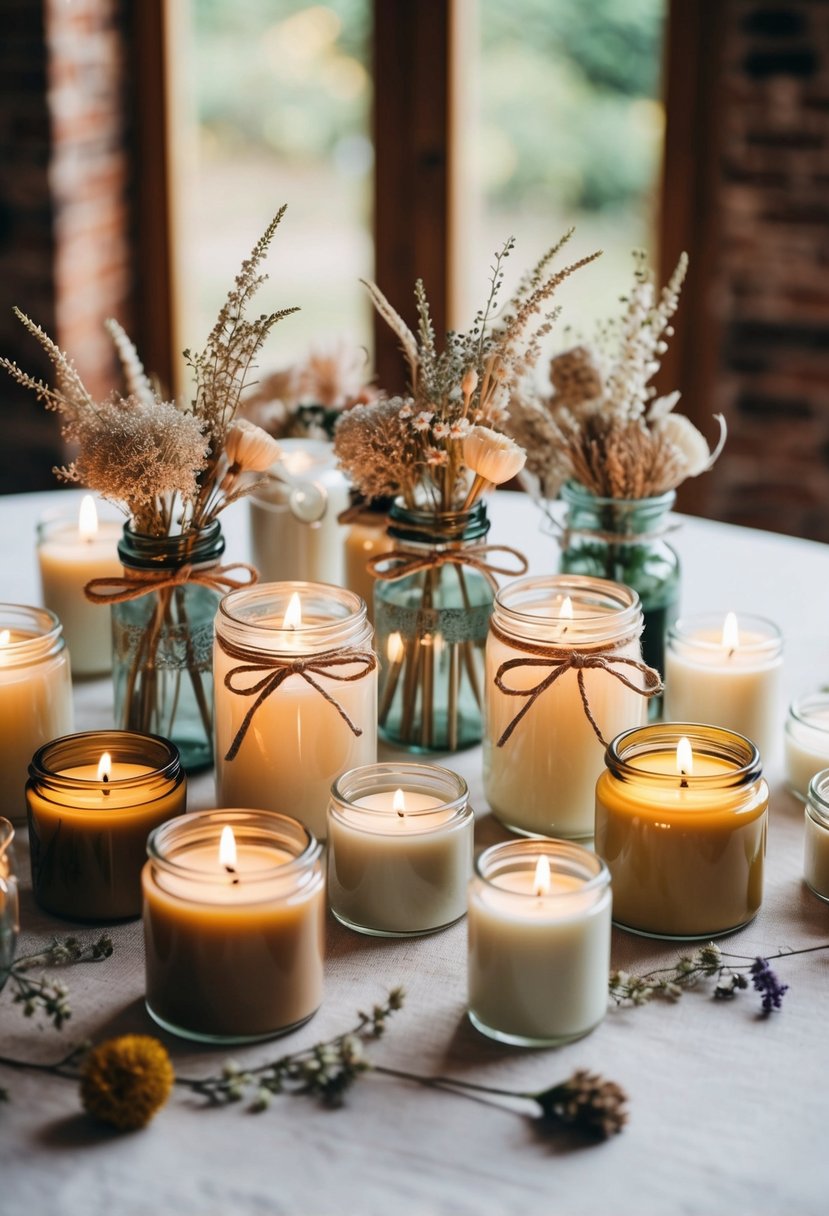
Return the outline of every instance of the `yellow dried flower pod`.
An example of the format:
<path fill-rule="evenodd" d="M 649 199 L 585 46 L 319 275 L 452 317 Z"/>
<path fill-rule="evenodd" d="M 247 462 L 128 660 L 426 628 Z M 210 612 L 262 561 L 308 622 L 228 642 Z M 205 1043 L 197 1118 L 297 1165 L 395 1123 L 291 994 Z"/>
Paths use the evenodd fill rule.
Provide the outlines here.
<path fill-rule="evenodd" d="M 142 1035 L 125 1035 L 102 1043 L 90 1051 L 84 1063 L 80 1086 L 81 1101 L 85 1110 L 96 1118 L 123 1131 L 143 1128 L 168 1099 L 176 1076 L 165 1047 L 155 1038 Z"/>

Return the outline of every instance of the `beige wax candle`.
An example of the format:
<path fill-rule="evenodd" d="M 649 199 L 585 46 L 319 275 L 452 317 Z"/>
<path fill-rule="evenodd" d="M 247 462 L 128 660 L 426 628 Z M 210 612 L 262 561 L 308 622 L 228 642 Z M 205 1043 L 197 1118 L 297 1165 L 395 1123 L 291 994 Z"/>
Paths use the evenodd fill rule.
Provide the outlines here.
<path fill-rule="evenodd" d="M 469 948 L 468 975 L 470 1020 L 483 1033 L 506 1042 L 529 1045 L 562 1043 L 587 1033 L 601 1021 L 607 1009 L 611 927 L 611 899 L 607 869 L 598 857 L 577 845 L 561 841 L 512 841 L 486 850 L 478 860 L 469 892 L 468 919 Z"/>
<path fill-rule="evenodd" d="M 829 901 L 829 767 L 814 776 L 809 786 L 805 817 L 804 854 L 804 873 L 805 881 L 812 891 L 822 899 Z"/>
<path fill-rule="evenodd" d="M 510 828 L 523 833 L 564 837 L 590 837 L 593 832 L 595 783 L 603 767 L 604 748 L 585 711 L 579 683 L 580 675 L 591 714 L 606 740 L 647 719 L 647 700 L 610 672 L 617 671 L 637 687 L 642 687 L 642 674 L 628 662 L 641 660 L 639 639 L 643 620 L 638 598 L 631 590 L 603 580 L 574 576 L 556 576 L 551 578 L 519 580 L 498 591 L 486 653 L 486 728 L 484 742 L 484 779 L 486 796 L 495 815 Z M 571 652 L 587 659 L 606 658 L 612 669 L 571 667 L 548 684 L 502 743 L 501 738 L 528 703 L 529 692 L 556 671 L 553 663 L 541 666 L 540 649 L 563 663 Z M 523 690 L 527 695 L 507 695 L 495 682 L 505 663 L 515 665 L 504 670 L 503 683 L 512 690 Z"/>
<path fill-rule="evenodd" d="M 752 919 L 761 905 L 769 791 L 761 776 L 760 757 L 754 744 L 734 732 L 693 724 L 665 723 L 631 731 L 615 739 L 608 750 L 607 767 L 596 787 L 596 850 L 605 860 L 612 876 L 615 920 L 619 925 L 647 935 L 678 938 L 709 937 L 734 930 Z"/>
<path fill-rule="evenodd" d="M 371 557 L 391 550 L 395 543 L 386 531 L 386 516 L 380 515 L 374 518 L 370 524 L 357 521 L 350 526 L 345 540 L 344 579 L 345 586 L 366 602 L 369 618 L 373 620 L 374 579 L 367 569 L 366 564 Z M 371 516 L 371 512 L 366 512 L 367 517 Z"/>
<path fill-rule="evenodd" d="M 297 821 L 268 812 L 220 810 L 187 816 L 154 832 L 147 847 L 149 858 L 143 873 L 147 1008 L 155 1020 L 171 1033 L 207 1041 L 240 1041 L 269 1037 L 290 1030 L 312 1016 L 322 1000 L 325 904 L 319 845 Z"/>
<path fill-rule="evenodd" d="M 112 730 L 83 733 L 52 741 L 34 755 L 26 788 L 33 887 L 36 900 L 46 911 L 75 920 L 108 921 L 141 915 L 141 874 L 149 831 L 186 810 L 186 782 L 176 747 L 166 740 L 133 732 Z"/>
<path fill-rule="evenodd" d="M 785 763 L 788 788 L 804 802 L 807 797 L 809 785 L 814 776 L 829 765 L 829 692 L 820 692 L 801 698 L 790 706 L 784 734 Z"/>
<path fill-rule="evenodd" d="M 779 700 L 783 640 L 776 626 L 758 617 L 730 613 L 725 616 L 710 614 L 679 620 L 669 629 L 665 663 L 665 720 L 707 723 L 738 732 L 753 741 L 764 758 L 768 758 L 778 741 L 780 707 Z"/>
<path fill-rule="evenodd" d="M 86 600 L 83 587 L 93 578 L 120 577 L 123 571 L 116 547 L 122 534 L 122 525 L 113 521 L 98 521 L 93 497 L 88 495 L 83 498 L 77 520 L 68 520 L 64 514 L 43 519 L 39 525 L 37 552 L 44 604 L 56 614 L 62 623 L 65 637 L 71 656 L 74 676 L 101 674 L 111 670 L 111 633 L 109 609 Z"/>
<path fill-rule="evenodd" d="M 25 790 L 28 767 L 34 753 L 46 742 L 71 731 L 73 726 L 72 688 L 68 654 L 58 618 L 50 610 L 2 603 L 0 607 L 0 775 L 0 813 L 14 822 L 25 822 L 26 811 Z"/>
<path fill-rule="evenodd" d="M 291 812 L 320 839 L 326 835 L 326 815 L 331 783 L 341 772 L 376 760 L 377 676 L 364 603 L 345 589 L 306 583 L 259 584 L 224 598 L 217 617 L 214 656 L 217 800 L 224 804 Z M 306 675 L 286 670 L 292 663 L 306 667 Z M 237 752 L 228 758 L 235 742 L 241 737 Z"/>
<path fill-rule="evenodd" d="M 465 915 L 466 889 L 472 870 L 474 815 L 468 804 L 467 783 L 449 770 L 414 764 L 370 765 L 346 774 L 334 783 L 329 811 L 328 863 L 328 891 L 332 910 L 339 920 L 358 931 L 381 936 L 407 936 L 441 929 Z"/>

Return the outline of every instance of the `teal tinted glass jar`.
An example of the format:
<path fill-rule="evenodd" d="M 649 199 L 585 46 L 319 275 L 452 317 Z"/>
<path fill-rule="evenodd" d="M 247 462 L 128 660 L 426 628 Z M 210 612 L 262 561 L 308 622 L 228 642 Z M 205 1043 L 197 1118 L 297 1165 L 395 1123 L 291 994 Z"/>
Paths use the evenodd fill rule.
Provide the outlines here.
<path fill-rule="evenodd" d="M 388 532 L 394 547 L 375 582 L 374 597 L 376 647 L 381 664 L 379 695 L 379 729 L 383 738 L 416 752 L 452 751 L 479 743 L 482 733 L 483 658 L 494 594 L 492 584 L 482 572 L 461 561 L 442 561 L 441 555 L 467 553 L 484 542 L 490 525 L 482 502 L 470 510 L 440 513 L 408 509 L 397 503 L 391 508 Z"/>

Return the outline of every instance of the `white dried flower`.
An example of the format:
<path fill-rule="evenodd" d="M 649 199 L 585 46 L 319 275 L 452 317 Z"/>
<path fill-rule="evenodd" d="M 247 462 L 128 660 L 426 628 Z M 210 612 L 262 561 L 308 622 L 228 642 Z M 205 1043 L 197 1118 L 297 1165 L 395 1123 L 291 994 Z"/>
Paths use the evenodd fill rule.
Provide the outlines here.
<path fill-rule="evenodd" d="M 230 471 L 234 473 L 247 472 L 263 472 L 270 468 L 281 456 L 281 450 L 276 440 L 260 427 L 244 419 L 237 419 L 226 430 L 225 453 Z"/>
<path fill-rule="evenodd" d="M 412 422 L 412 425 L 417 431 L 424 432 L 429 430 L 434 414 L 433 412 L 427 411 L 420 411 Z"/>
<path fill-rule="evenodd" d="M 721 435 L 715 451 L 711 451 L 705 438 L 697 428 L 683 415 L 669 413 L 657 423 L 654 429 L 669 441 L 679 453 L 685 469 L 685 477 L 695 477 L 709 469 L 721 451 L 725 438 L 725 424 L 720 415 Z"/>
<path fill-rule="evenodd" d="M 525 451 L 508 436 L 484 426 L 474 426 L 463 440 L 463 459 L 466 466 L 479 477 L 492 484 L 499 485 L 511 479 L 523 468 L 527 458 Z"/>
<path fill-rule="evenodd" d="M 470 432 L 472 425 L 466 416 L 454 421 L 449 428 L 449 437 L 454 440 L 459 440 L 464 438 Z"/>
<path fill-rule="evenodd" d="M 448 437 L 450 433 L 450 428 L 446 422 L 441 421 L 434 424 L 432 431 L 433 437 L 436 439 L 444 439 Z"/>
<path fill-rule="evenodd" d="M 445 450 L 432 448 L 426 448 L 426 461 L 429 466 L 436 467 L 442 467 L 448 465 L 448 454 Z"/>

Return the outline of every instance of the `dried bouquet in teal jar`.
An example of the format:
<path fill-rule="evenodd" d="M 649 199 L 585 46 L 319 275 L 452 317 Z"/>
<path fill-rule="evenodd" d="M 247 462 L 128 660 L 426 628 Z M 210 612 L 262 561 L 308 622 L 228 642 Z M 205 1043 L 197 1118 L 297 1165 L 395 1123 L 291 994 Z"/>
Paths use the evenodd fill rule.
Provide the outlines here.
<path fill-rule="evenodd" d="M 524 476 L 526 486 L 546 512 L 561 540 L 561 571 L 605 578 L 630 586 L 639 594 L 644 613 L 643 654 L 646 664 L 663 672 L 665 631 L 678 614 L 680 577 L 678 557 L 665 538 L 672 526 L 668 518 L 679 484 L 712 468 L 727 437 L 724 417 L 715 415 L 721 433 L 713 449 L 687 417 L 674 411 L 680 397 L 679 391 L 660 397 L 651 383 L 674 332 L 671 324 L 689 261 L 684 253 L 666 286 L 659 293 L 643 253 L 635 255 L 634 280 L 621 317 L 601 327 L 596 350 L 582 344 L 553 358 L 549 372 L 553 393 L 546 398 L 520 391 L 513 397 L 508 418 L 508 431 L 530 454 Z M 549 505 L 559 494 L 567 508 L 562 529 Z"/>
<path fill-rule="evenodd" d="M 221 595 L 256 578 L 250 566 L 220 566 L 224 545 L 219 515 L 228 505 L 255 488 L 259 481 L 250 475 L 264 472 L 280 456 L 277 442 L 259 427 L 236 417 L 244 387 L 261 348 L 274 325 L 296 309 L 290 308 L 248 319 L 245 312 L 266 277 L 260 269 L 285 209 L 281 208 L 243 265 L 201 353 L 183 352 L 193 378 L 193 398 L 185 404 L 165 400 L 147 376 L 133 344 L 115 320 L 107 323 L 123 368 L 125 387 L 101 402 L 91 398 L 70 358 L 30 319 L 18 310 L 17 317 L 46 350 L 55 368 L 55 386 L 29 376 L 7 358 L 0 365 L 60 416 L 62 435 L 77 453 L 71 463 L 54 471 L 61 481 L 84 485 L 120 506 L 127 517 L 118 551 L 125 571 L 122 580 L 92 580 L 86 593 L 95 603 L 112 604 L 116 725 L 164 736 L 176 743 L 190 772 L 212 763 L 212 622 Z"/>
<path fill-rule="evenodd" d="M 467 333 L 450 333 L 439 350 L 423 283 L 416 283 L 417 333 L 412 332 L 375 284 L 366 284 L 377 310 L 399 338 L 408 369 L 410 394 L 356 406 L 342 415 L 335 432 L 335 450 L 355 489 L 368 500 L 393 498 L 388 531 L 394 548 L 368 560 L 376 581 L 374 603 L 377 647 L 381 664 L 379 726 L 386 738 L 416 751 L 453 750 L 479 742 L 482 730 L 482 659 L 497 574 L 516 575 L 527 569 L 523 558 L 513 550 L 484 544 L 489 526 L 482 495 L 515 476 L 525 463 L 525 451 L 506 434 L 506 411 L 514 384 L 533 367 L 556 315 L 549 302 L 562 281 L 598 253 L 553 272 L 550 265 L 568 237 L 563 238 L 525 277 L 503 311 L 498 308 L 504 262 L 514 247 L 510 239 L 494 258 L 487 300 Z"/>

